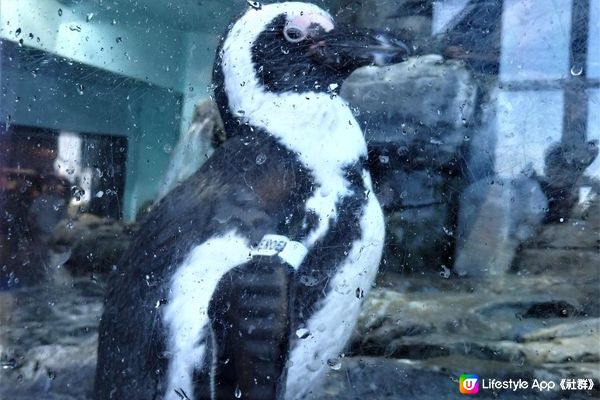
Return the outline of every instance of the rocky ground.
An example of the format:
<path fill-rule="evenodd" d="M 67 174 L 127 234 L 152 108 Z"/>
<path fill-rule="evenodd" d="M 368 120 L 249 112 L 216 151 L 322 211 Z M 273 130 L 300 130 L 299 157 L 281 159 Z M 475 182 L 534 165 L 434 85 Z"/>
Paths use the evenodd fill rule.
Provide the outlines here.
<path fill-rule="evenodd" d="M 459 278 L 442 270 L 439 275 L 384 275 L 366 303 L 351 346 L 350 357 L 342 359 L 342 368 L 334 373 L 339 379 L 329 379 L 327 392 L 330 399 L 378 398 L 385 399 L 399 398 L 426 399 L 457 397 L 457 377 L 463 373 L 474 373 L 483 378 L 509 379 L 514 378 L 554 380 L 558 385 L 562 378 L 590 378 L 600 385 L 600 204 L 597 200 L 575 211 L 571 219 L 543 226 L 542 231 L 521 248 L 509 274 L 485 278 Z M 510 398 L 598 398 L 600 393 L 597 385 L 593 392 L 510 393 L 506 391 L 488 392 L 489 397 Z"/>
<path fill-rule="evenodd" d="M 552 392 L 547 393 L 498 391 L 481 393 L 478 398 L 524 399 L 598 398 L 600 381 L 600 204 L 597 200 L 578 210 L 569 220 L 543 226 L 542 231 L 520 249 L 510 273 L 489 278 L 462 278 L 442 269 L 439 273 L 385 273 L 367 300 L 349 350 L 330 370 L 321 399 L 427 399 L 458 398 L 458 375 L 472 372 L 483 378 L 553 380 L 558 384 L 562 378 L 592 378 L 596 384 L 594 391 Z M 102 282 L 92 277 L 58 281 L 45 287 L 25 288 L 3 295 L 0 334 L 0 399 L 88 399 L 93 381 L 98 322 L 101 314 Z"/>

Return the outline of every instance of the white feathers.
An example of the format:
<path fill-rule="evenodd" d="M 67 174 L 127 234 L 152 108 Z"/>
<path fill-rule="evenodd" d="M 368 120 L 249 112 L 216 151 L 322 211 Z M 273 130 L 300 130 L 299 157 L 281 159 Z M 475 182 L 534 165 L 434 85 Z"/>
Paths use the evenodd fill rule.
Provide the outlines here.
<path fill-rule="evenodd" d="M 307 13 L 316 14 L 331 20 L 331 16 L 315 5 L 290 2 L 264 5 L 261 11 L 251 9 L 234 25 L 223 46 L 222 65 L 230 109 L 234 112 L 243 109 L 245 121 L 253 126 L 263 128 L 289 149 L 297 154 L 300 160 L 312 173 L 318 186 L 315 195 L 307 201 L 307 207 L 318 215 L 320 224 L 303 243 L 308 249 L 329 229 L 329 220 L 337 217 L 335 206 L 339 198 L 348 194 L 348 183 L 344 176 L 344 167 L 352 165 L 367 154 L 366 144 L 361 130 L 346 102 L 338 96 L 325 93 L 274 93 L 266 91 L 257 80 L 252 59 L 252 45 L 267 24 L 278 15 L 286 12 L 289 20 Z"/>
<path fill-rule="evenodd" d="M 274 93 L 266 91 L 257 80 L 252 58 L 252 45 L 263 30 L 278 15 L 285 13 L 289 19 L 311 14 L 332 22 L 331 16 L 313 4 L 291 2 L 265 5 L 251 8 L 234 24 L 223 45 L 222 62 L 225 88 L 231 111 L 253 127 L 262 128 L 295 154 L 315 179 L 314 194 L 306 201 L 306 211 L 316 213 L 319 222 L 302 243 L 308 250 L 325 235 L 338 216 L 336 207 L 340 199 L 350 194 L 350 185 L 345 176 L 345 170 L 367 156 L 367 149 L 363 134 L 347 103 L 338 96 L 327 93 Z M 348 256 L 340 265 L 330 284 L 334 288 L 323 301 L 320 309 L 308 322 L 306 328 L 313 334 L 308 338 L 301 340 L 290 354 L 291 367 L 288 372 L 286 398 L 293 399 L 301 396 L 322 377 L 328 358 L 337 357 L 350 335 L 359 312 L 361 302 L 353 293 L 358 288 L 367 293 L 374 279 L 382 252 L 384 233 L 382 212 L 376 198 L 371 195 L 361 219 L 361 238 L 354 242 Z M 225 235 L 213 238 L 194 248 L 172 278 L 169 302 L 165 309 L 163 320 L 169 331 L 168 351 L 172 354 L 169 366 L 166 400 L 176 400 L 175 389 L 182 389 L 189 395 L 193 394 L 193 371 L 201 366 L 205 351 L 204 327 L 208 322 L 207 307 L 219 280 L 228 270 L 249 260 L 252 251 L 247 240 L 231 230 Z M 363 181 L 367 190 L 372 191 L 369 174 L 364 170 Z M 334 290 L 343 287 L 350 290 Z"/>
<path fill-rule="evenodd" d="M 312 173 L 316 181 L 315 194 L 306 202 L 306 209 L 314 211 L 319 219 L 318 227 L 312 231 L 303 244 L 310 249 L 326 232 L 337 217 L 336 204 L 343 197 L 349 194 L 349 184 L 344 175 L 344 169 L 368 154 L 363 134 L 347 103 L 339 97 L 325 93 L 268 93 L 257 81 L 251 55 L 251 47 L 263 28 L 276 16 L 285 12 L 289 20 L 307 12 L 319 13 L 332 18 L 315 6 L 299 3 L 284 3 L 265 6 L 261 12 L 250 11 L 236 23 L 223 46 L 223 65 L 225 84 L 231 110 L 244 110 L 244 121 L 256 127 L 262 127 L 298 156 L 300 160 Z M 357 288 L 367 293 L 373 282 L 381 256 L 384 238 L 384 223 L 381 208 L 373 195 L 369 200 L 361 222 L 362 238 L 354 242 L 346 260 L 340 266 L 330 285 L 334 288 L 324 300 L 319 311 L 309 320 L 306 327 L 313 335 L 299 342 L 290 355 L 290 366 L 287 377 L 286 399 L 300 398 L 319 381 L 327 367 L 327 359 L 338 356 L 349 338 L 359 313 L 361 301 L 354 296 Z M 363 177 L 367 190 L 372 190 L 369 174 L 365 170 Z"/>
<path fill-rule="evenodd" d="M 330 282 L 331 290 L 324 299 L 318 310 L 303 328 L 311 332 L 310 336 L 296 342 L 296 346 L 291 351 L 286 386 L 286 399 L 290 400 L 302 398 L 312 390 L 316 389 L 328 368 L 328 360 L 338 358 L 350 337 L 358 316 L 362 302 L 356 295 L 358 288 L 366 296 L 374 281 L 382 252 L 384 240 L 384 222 L 381 208 L 375 197 L 371 195 L 360 223 L 362 238 L 354 242 L 346 259 L 338 268 L 337 272 Z M 369 174 L 365 171 L 363 175 L 367 189 L 372 189 Z"/>
<path fill-rule="evenodd" d="M 163 316 L 163 322 L 167 328 L 168 334 L 167 352 L 171 355 L 168 371 L 168 383 L 165 395 L 165 400 L 180 400 L 175 390 L 183 389 L 190 397 L 193 393 L 192 377 L 194 369 L 199 368 L 204 361 L 205 345 L 204 328 L 208 321 L 207 309 L 213 293 L 221 277 L 232 268 L 249 260 L 250 249 L 247 239 L 240 236 L 233 230 L 224 235 L 211 238 L 193 249 L 171 279 L 171 292 Z"/>

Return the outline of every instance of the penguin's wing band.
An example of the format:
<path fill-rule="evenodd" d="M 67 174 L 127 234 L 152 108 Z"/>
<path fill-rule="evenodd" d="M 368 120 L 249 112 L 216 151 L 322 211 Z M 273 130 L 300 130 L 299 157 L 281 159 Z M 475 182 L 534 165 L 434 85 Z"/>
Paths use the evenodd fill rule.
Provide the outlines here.
<path fill-rule="evenodd" d="M 285 262 L 297 270 L 306 256 L 308 249 L 300 242 L 290 240 L 288 237 L 282 235 L 266 234 L 261 240 L 257 246 L 251 250 L 250 256 L 278 256 Z"/>

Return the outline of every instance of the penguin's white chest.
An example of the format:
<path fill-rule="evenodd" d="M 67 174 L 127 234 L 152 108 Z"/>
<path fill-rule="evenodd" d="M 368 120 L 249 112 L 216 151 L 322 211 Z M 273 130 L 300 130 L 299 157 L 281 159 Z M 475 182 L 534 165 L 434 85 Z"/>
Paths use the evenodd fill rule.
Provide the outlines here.
<path fill-rule="evenodd" d="M 286 388 L 286 400 L 303 398 L 311 390 L 317 387 L 333 363 L 337 363 L 351 335 L 359 315 L 363 299 L 368 293 L 375 279 L 382 254 L 385 236 L 384 219 L 381 208 L 375 196 L 371 194 L 360 219 L 361 237 L 353 243 L 348 255 L 338 268 L 329 285 L 331 289 L 323 300 L 318 310 L 307 322 L 305 328 L 311 333 L 309 337 L 298 341 L 291 352 Z M 367 188 L 371 190 L 370 177 L 365 171 L 365 181 Z"/>

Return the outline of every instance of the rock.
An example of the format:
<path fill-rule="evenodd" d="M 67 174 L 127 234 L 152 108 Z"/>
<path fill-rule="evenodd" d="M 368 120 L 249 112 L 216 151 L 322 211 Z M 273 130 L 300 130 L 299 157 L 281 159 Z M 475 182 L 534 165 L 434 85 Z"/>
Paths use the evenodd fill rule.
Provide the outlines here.
<path fill-rule="evenodd" d="M 570 215 L 574 205 L 577 203 L 579 192 L 573 189 L 578 187 L 578 182 L 586 169 L 598 157 L 598 152 L 597 141 L 593 140 L 586 143 L 577 145 L 573 144 L 568 145 L 564 143 L 556 143 L 549 147 L 545 156 L 545 161 L 544 176 L 542 182 L 542 186 L 549 200 L 549 211 L 545 219 L 549 222 L 557 222 L 561 219 L 566 220 Z"/>
<path fill-rule="evenodd" d="M 552 363 L 556 364 L 568 362 L 580 362 L 584 363 L 595 362 L 600 362 L 600 349 L 598 345 L 600 342 L 600 335 L 596 334 L 594 335 L 586 334 L 582 336 L 567 338 L 562 338 L 546 341 L 539 341 L 523 343 L 517 343 L 510 341 L 503 341 L 494 343 L 489 345 L 490 349 L 506 360 L 521 358 L 529 364 L 535 364 L 539 365 L 547 363 Z"/>
<path fill-rule="evenodd" d="M 0 374 L 0 398 L 13 399 L 24 399 L 39 398 L 59 400 L 77 399 L 82 400 L 89 399 L 92 391 L 95 372 L 97 338 L 94 337 L 81 344 L 72 346 L 54 345 L 39 346 L 30 350 L 22 358 L 25 363 L 9 373 Z"/>
<path fill-rule="evenodd" d="M 440 271 L 452 255 L 453 241 L 450 217 L 452 213 L 445 188 L 454 178 L 440 172 L 442 168 L 453 171 L 458 169 L 462 149 L 468 144 L 472 135 L 470 124 L 474 117 L 476 86 L 470 74 L 461 62 L 443 60 L 439 55 L 410 58 L 406 63 L 385 67 L 368 67 L 357 70 L 344 83 L 340 94 L 360 113 L 357 118 L 365 130 L 369 143 L 371 169 L 378 197 L 388 212 L 387 224 L 390 244 L 386 252 L 387 265 L 398 265 L 394 269 L 417 271 L 429 270 Z M 382 3 L 382 7 L 399 7 L 394 3 Z"/>
<path fill-rule="evenodd" d="M 573 371 L 566 376 L 575 377 L 575 371 L 586 371 L 586 365 L 600 359 L 600 304 L 600 287 L 598 280 L 599 262 L 581 265 L 577 275 L 542 275 L 503 274 L 488 280 L 455 277 L 434 279 L 426 275 L 388 275 L 379 281 L 388 288 L 375 288 L 365 301 L 351 344 L 351 355 L 360 355 L 394 357 L 411 360 L 422 360 L 435 365 L 445 365 L 462 368 L 466 365 L 478 365 L 473 371 L 487 370 L 494 376 L 512 371 L 533 376 L 558 376 L 556 371 L 566 365 Z M 565 260 L 555 259 L 556 265 L 565 267 Z"/>
<path fill-rule="evenodd" d="M 427 37 L 431 35 L 432 27 L 432 5 L 430 1 L 414 0 L 401 0 L 392 2 L 383 0 L 362 0 L 358 6 L 354 6 L 356 15 L 354 23 L 360 26 L 378 30 L 385 30 L 395 32 L 401 36 L 402 38 L 411 42 L 420 37 Z"/>
<path fill-rule="evenodd" d="M 384 256 L 387 266 L 381 267 L 386 270 L 412 272 L 442 272 L 453 241 L 450 231 L 444 226 L 447 218 L 447 204 L 433 204 L 420 207 L 406 208 L 387 217 L 387 245 Z"/>
<path fill-rule="evenodd" d="M 88 278 L 73 278 L 66 284 L 59 284 L 55 281 L 46 282 L 37 286 L 29 286 L 10 292 L 14 299 L 8 313 L 9 317 L 0 324 L 0 399 L 26 399 L 85 400 L 90 398 L 94 378 L 97 342 L 97 328 L 102 312 L 104 287 Z"/>
<path fill-rule="evenodd" d="M 522 339 L 524 342 L 545 341 L 554 340 L 558 338 L 571 338 L 581 336 L 600 336 L 600 318 L 592 318 L 580 321 L 561 324 L 531 332 L 523 336 Z"/>
<path fill-rule="evenodd" d="M 365 130 L 369 141 L 388 145 L 394 148 L 389 152 L 388 157 L 410 160 L 410 167 L 440 166 L 450 162 L 464 142 L 469 140 L 471 134 L 467 126 L 474 115 L 476 87 L 470 75 L 460 62 L 452 61 L 444 62 L 440 56 L 431 55 L 409 59 L 406 63 L 383 67 L 364 67 L 354 72 L 343 84 L 341 94 L 352 106 L 361 111 L 357 118 Z"/>
<path fill-rule="evenodd" d="M 502 274 L 508 271 L 512 263 L 518 247 L 522 242 L 532 237 L 536 232 L 545 215 L 547 201 L 537 181 L 524 176 L 510 180 L 497 178 L 477 182 L 467 188 L 460 196 L 460 201 L 456 257 L 454 269 L 459 275 L 481 276 Z"/>
<path fill-rule="evenodd" d="M 436 205 L 445 203 L 444 188 L 445 181 L 443 177 L 430 171 L 412 171 L 408 172 L 400 169 L 390 169 L 383 179 L 377 184 L 377 196 L 383 206 L 389 209 L 401 209 Z"/>
<path fill-rule="evenodd" d="M 600 232 L 600 182 L 593 180 L 590 185 L 583 185 L 579 188 L 580 194 L 578 203 L 576 204 L 571 212 L 571 217 L 576 220 L 582 220 L 587 222 L 598 229 Z"/>
<path fill-rule="evenodd" d="M 591 265 L 600 265 L 600 255 L 597 250 L 592 249 L 588 250 L 578 249 L 554 249 L 550 248 L 542 249 L 531 249 L 525 248 L 520 251 L 515 260 L 515 269 L 523 274 L 548 274 L 568 276 L 579 275 L 574 271 L 578 266 Z"/>
<path fill-rule="evenodd" d="M 558 249 L 562 248 L 573 249 L 585 249 L 592 250 L 600 248 L 600 236 L 593 234 L 600 231 L 598 224 L 594 225 L 594 221 L 578 220 L 570 220 L 562 223 L 544 225 L 538 235 L 537 235 L 525 244 L 527 248 L 548 249 Z"/>
<path fill-rule="evenodd" d="M 159 201 L 177 185 L 192 175 L 212 153 L 215 147 L 221 144 L 226 139 L 226 135 L 222 121 L 216 104 L 212 100 L 208 100 L 196 105 L 192 122 L 186 134 L 181 137 L 174 150 L 169 166 L 161 184 L 156 202 Z"/>
<path fill-rule="evenodd" d="M 448 207 L 445 193 L 446 181 L 441 175 L 428 171 L 419 170 L 407 172 L 400 169 L 389 169 L 385 175 L 376 181 L 377 196 L 386 211 L 387 239 L 388 245 L 385 250 L 386 268 L 396 271 L 440 271 L 447 258 L 452 240 L 451 229 L 446 228 L 446 221 L 448 217 Z"/>
<path fill-rule="evenodd" d="M 458 392 L 456 377 L 438 368 L 428 366 L 421 363 L 412 361 L 381 358 L 359 357 L 342 358 L 342 366 L 340 370 L 330 372 L 326 379 L 322 393 L 315 393 L 314 399 L 334 399 L 338 400 L 371 399 L 391 400 L 396 399 L 435 400 L 448 397 L 448 394 Z"/>
<path fill-rule="evenodd" d="M 132 237 L 137 228 L 137 223 L 127 222 L 98 217 L 92 214 L 82 214 L 74 219 L 64 220 L 57 225 L 48 242 L 52 249 L 57 253 L 68 253 L 68 259 L 64 265 L 76 275 L 94 273 L 104 273 L 109 272 L 129 245 Z"/>

